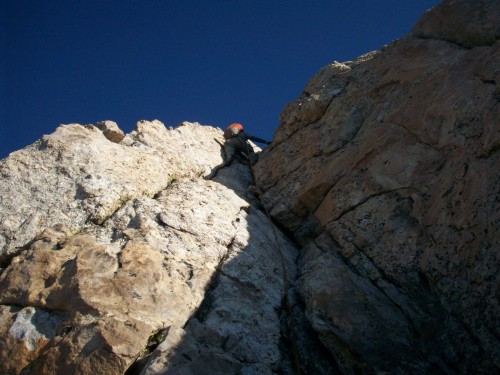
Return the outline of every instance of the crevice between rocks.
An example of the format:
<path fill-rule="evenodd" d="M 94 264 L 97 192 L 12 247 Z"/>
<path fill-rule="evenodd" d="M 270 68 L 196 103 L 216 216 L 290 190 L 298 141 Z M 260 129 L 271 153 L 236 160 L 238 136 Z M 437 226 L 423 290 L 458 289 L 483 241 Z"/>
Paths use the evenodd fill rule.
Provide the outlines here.
<path fill-rule="evenodd" d="M 304 303 L 293 286 L 288 291 L 286 298 L 284 296 L 279 314 L 281 325 L 280 350 L 284 359 L 294 364 L 291 367 L 297 375 L 304 374 L 332 374 L 341 373 L 334 357 L 322 343 L 317 333 L 310 324 L 306 316 Z"/>
<path fill-rule="evenodd" d="M 364 204 L 371 199 L 387 194 L 404 190 L 413 190 L 418 192 L 418 189 L 410 186 L 402 187 L 394 189 L 386 190 L 370 194 L 364 198 L 359 202 L 345 209 L 333 219 L 327 223 L 326 227 L 327 226 L 332 223 L 339 220 L 344 216 L 349 213 L 355 210 Z M 328 192 L 325 196 L 329 194 Z"/>
<path fill-rule="evenodd" d="M 168 335 L 169 331 L 171 327 L 169 326 L 164 328 L 158 329 L 152 332 L 149 337 L 144 348 L 139 352 L 128 368 L 124 371 L 124 375 L 139 375 L 147 364 L 147 363 L 155 349 L 165 340 Z"/>
<path fill-rule="evenodd" d="M 443 150 L 447 146 L 444 146 L 440 148 L 436 147 L 433 145 L 429 143 L 422 140 L 420 136 L 413 132 L 409 129 L 403 125 L 398 123 L 390 123 L 397 126 L 403 129 L 410 134 L 416 139 L 418 143 L 422 144 L 431 148 L 434 150 L 439 152 Z"/>
<path fill-rule="evenodd" d="M 61 224 L 56 224 L 51 227 L 46 227 L 39 230 L 32 239 L 22 246 L 16 247 L 10 252 L 6 254 L 5 253 L 0 256 L 0 274 L 8 268 L 14 258 L 20 255 L 24 252 L 30 249 L 35 243 L 39 241 L 43 241 L 50 237 L 50 234 L 45 236 L 43 235 L 45 231 L 59 231 L 65 229 L 58 229 L 58 227 L 65 227 Z M 81 227 L 73 230 L 65 235 L 52 246 L 52 250 L 60 250 L 64 245 L 64 244 L 70 237 L 75 236 L 82 231 Z"/>
<path fill-rule="evenodd" d="M 328 374 L 341 373 L 333 355 L 328 351 L 319 338 L 318 334 L 314 331 L 306 317 L 305 310 L 305 305 L 294 287 L 299 273 L 294 271 L 295 277 L 292 281 L 288 275 L 287 264 L 285 258 L 285 254 L 281 252 L 284 282 L 284 293 L 282 298 L 281 307 L 277 312 L 280 323 L 280 339 L 278 345 L 282 356 L 280 367 L 283 371 L 286 368 L 298 375 L 305 374 Z M 270 225 L 275 227 L 278 230 L 300 251 L 301 247 L 295 238 L 293 233 L 271 217 L 261 201 L 262 210 L 266 215 Z M 294 267 L 298 269 L 298 256 L 294 260 Z M 276 251 L 283 251 L 280 247 Z"/>
<path fill-rule="evenodd" d="M 196 237 L 197 235 L 196 233 L 189 231 L 186 229 L 178 227 L 173 226 L 169 224 L 168 223 L 166 219 L 162 218 L 162 213 L 159 213 L 157 216 L 157 223 L 165 227 L 173 230 L 176 231 L 194 236 Z"/>
<path fill-rule="evenodd" d="M 12 252 L 10 252 L 7 254 L 3 254 L 0 258 L 0 274 L 2 274 L 11 264 L 13 259 L 18 256 L 22 253 L 30 248 L 34 243 L 38 241 L 39 240 L 33 239 L 26 244 L 20 247 L 15 248 Z"/>
<path fill-rule="evenodd" d="M 156 192 L 148 194 L 145 192 L 136 196 L 125 196 L 118 199 L 118 203 L 117 207 L 103 217 L 102 218 L 89 216 L 87 223 L 91 222 L 96 225 L 103 226 L 105 225 L 107 221 L 111 218 L 129 202 L 135 200 L 143 198 L 151 198 L 157 200 L 161 197 L 161 193 L 169 188 L 181 178 L 189 176 L 189 173 L 181 176 L 175 174 L 168 177 L 165 185 L 160 188 Z"/>

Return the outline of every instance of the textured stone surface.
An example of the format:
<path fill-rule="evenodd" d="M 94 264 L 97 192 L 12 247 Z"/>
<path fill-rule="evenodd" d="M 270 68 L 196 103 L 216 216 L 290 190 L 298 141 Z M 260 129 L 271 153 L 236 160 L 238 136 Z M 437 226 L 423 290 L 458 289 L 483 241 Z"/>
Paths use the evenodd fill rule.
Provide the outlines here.
<path fill-rule="evenodd" d="M 22 308 L 18 306 L 0 306 L 0 356 L 3 362 L 1 367 L 3 371 L 10 370 L 17 374 L 28 364 L 39 355 L 40 349 L 44 347 L 46 343 L 56 335 L 57 328 L 61 323 L 63 317 L 60 313 L 54 312 L 48 312 L 36 307 L 30 307 Z"/>
<path fill-rule="evenodd" d="M 500 261 L 500 142 L 499 119 L 500 45 L 498 33 L 500 3 L 496 1 L 446 1 L 422 17 L 409 36 L 351 62 L 329 64 L 313 77 L 300 97 L 285 108 L 271 148 L 265 150 L 257 166 L 257 180 L 265 191 L 264 200 L 271 212 L 304 245 L 300 258 L 298 287 L 310 322 L 346 373 L 360 371 L 393 371 L 397 373 L 493 373 L 499 371 Z"/>
<path fill-rule="evenodd" d="M 123 139 L 119 144 L 112 142 L 97 128 L 91 125 L 83 126 L 76 124 L 59 126 L 56 131 L 24 149 L 13 153 L 0 164 L 1 181 L 0 188 L 3 194 L 0 198 L 0 262 L 6 262 L 9 257 L 32 240 L 40 228 L 50 227 L 59 223 L 65 223 L 73 231 L 79 231 L 87 222 L 102 223 L 126 202 L 137 197 L 152 196 L 170 183 L 171 179 L 186 175 L 200 175 L 221 160 L 220 147 L 212 138 L 221 136 L 216 129 L 209 130 L 188 123 L 173 130 L 168 130 L 158 121 L 137 123 L 137 129 Z"/>
<path fill-rule="evenodd" d="M 138 123 L 137 129 L 117 143 L 107 138 L 95 127 L 75 125 L 60 126 L 55 133 L 1 161 L 3 177 L 1 184 L 2 200 L 3 269 L 0 274 L 1 339 L 0 372 L 40 374 L 71 373 L 90 373 L 115 374 L 163 371 L 195 371 L 206 366 L 205 359 L 208 355 L 213 363 L 210 373 L 252 372 L 254 367 L 265 373 L 280 368 L 289 369 L 288 353 L 281 344 L 283 327 L 281 313 L 285 279 L 280 253 L 275 246 L 275 234 L 257 199 L 246 191 L 252 180 L 249 166 L 238 162 L 220 172 L 216 180 L 207 181 L 200 177 L 221 161 L 222 132 L 215 128 L 186 123 L 169 131 L 159 121 Z M 278 231 L 278 236 L 290 279 L 295 275 L 296 247 Z"/>
<path fill-rule="evenodd" d="M 160 121 L 140 121 L 134 131 L 125 136 L 112 120 L 90 125 L 67 124 L 0 162 L 0 373 L 29 374 L 295 374 L 389 374 L 491 374 L 499 372 L 500 218 L 500 88 L 499 2 L 491 1 L 446 1 L 423 16 L 408 36 L 354 61 L 329 64 L 308 82 L 302 95 L 285 108 L 272 145 L 265 150 L 255 168 L 258 188 L 263 189 L 262 202 L 256 198 L 251 169 L 242 159 L 221 170 L 212 182 L 202 178 L 221 162 L 222 130 L 189 122 L 168 130 Z M 270 225 L 263 203 L 284 231 Z M 292 233 L 295 243 L 283 233 Z"/>
<path fill-rule="evenodd" d="M 500 25 L 498 21 L 500 18 L 500 12 L 497 0 L 478 0 L 474 1 L 466 0 L 445 0 L 434 8 L 423 15 L 413 29 L 412 33 L 418 37 L 445 40 L 469 48 L 480 46 L 490 46 L 500 39 Z"/>
<path fill-rule="evenodd" d="M 123 139 L 125 136 L 124 132 L 120 129 L 116 123 L 112 121 L 102 121 L 97 123 L 96 122 L 95 127 L 96 127 L 102 131 L 104 136 L 111 141 L 116 143 L 120 143 Z"/>

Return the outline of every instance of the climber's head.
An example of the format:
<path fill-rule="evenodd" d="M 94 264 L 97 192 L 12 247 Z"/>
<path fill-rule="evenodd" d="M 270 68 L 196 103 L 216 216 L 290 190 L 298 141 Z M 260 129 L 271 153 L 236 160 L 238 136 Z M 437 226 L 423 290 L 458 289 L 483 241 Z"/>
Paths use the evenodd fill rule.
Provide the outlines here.
<path fill-rule="evenodd" d="M 233 123 L 229 125 L 224 132 L 224 138 L 227 139 L 233 138 L 235 136 L 239 133 L 244 131 L 243 127 L 241 124 L 237 123 Z"/>

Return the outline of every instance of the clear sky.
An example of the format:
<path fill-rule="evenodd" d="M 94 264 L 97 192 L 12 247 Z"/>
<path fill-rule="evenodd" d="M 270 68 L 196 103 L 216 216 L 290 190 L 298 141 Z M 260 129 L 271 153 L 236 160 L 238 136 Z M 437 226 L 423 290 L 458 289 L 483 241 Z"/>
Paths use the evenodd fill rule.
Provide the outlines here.
<path fill-rule="evenodd" d="M 0 158 L 33 142 L 44 134 L 50 134 L 59 124 L 72 123 L 88 124 L 103 120 L 113 120 L 126 132 L 132 131 L 137 121 L 158 119 L 170 127 L 186 121 L 223 127 L 232 122 L 241 122 L 250 133 L 270 140 L 279 122 L 279 115 L 285 104 L 299 96 L 308 79 L 322 67 L 334 61 L 346 61 L 383 46 L 407 34 L 424 11 L 438 4 L 440 0 L 1 0 L 0 8 Z"/>

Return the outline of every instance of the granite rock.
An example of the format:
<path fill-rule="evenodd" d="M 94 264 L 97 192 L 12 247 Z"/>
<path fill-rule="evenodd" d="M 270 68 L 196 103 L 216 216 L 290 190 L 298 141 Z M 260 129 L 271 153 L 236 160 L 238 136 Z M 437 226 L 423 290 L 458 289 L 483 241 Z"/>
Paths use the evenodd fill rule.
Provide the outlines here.
<path fill-rule="evenodd" d="M 132 133 L 124 134 L 112 120 L 90 125 L 66 124 L 0 162 L 0 373 L 17 374 L 297 374 L 471 374 L 499 373 L 500 217 L 500 89 L 499 2 L 491 1 L 446 0 L 422 16 L 409 34 L 376 51 L 347 62 L 332 62 L 313 76 L 300 96 L 285 107 L 273 141 L 262 153 L 253 169 L 243 157 L 221 170 L 213 180 L 202 178 L 223 161 L 221 129 L 190 122 L 167 128 L 159 121 L 139 121 Z"/>
<path fill-rule="evenodd" d="M 376 52 L 367 54 L 354 61 L 330 64 L 313 77 L 300 97 L 285 107 L 272 147 L 264 151 L 256 168 L 257 183 L 264 191 L 264 203 L 272 214 L 301 244 L 298 287 L 310 323 L 346 373 L 386 371 L 392 373 L 495 373 L 500 367 L 499 323 L 500 263 L 500 143 L 499 118 L 500 47 L 498 32 L 500 3 L 496 1 L 446 1 L 422 16 L 410 34 Z"/>
<path fill-rule="evenodd" d="M 163 371 L 182 371 L 206 365 L 203 358 L 213 356 L 211 373 L 229 373 L 233 370 L 268 372 L 289 366 L 288 354 L 280 342 L 284 328 L 281 314 L 286 278 L 295 278 L 296 246 L 271 224 L 259 202 L 246 188 L 253 183 L 250 167 L 242 160 L 221 171 L 213 182 L 201 178 L 222 161 L 222 130 L 188 122 L 168 131 L 159 121 L 141 121 L 135 130 L 117 143 L 104 135 L 96 126 L 72 124 L 60 127 L 52 134 L 1 161 L 2 221 L 1 230 L 3 241 L 0 287 L 1 331 L 0 372 L 29 374 L 88 373 L 116 374 Z M 194 355 L 202 348 L 203 356 Z M 280 252 L 274 245 L 279 240 Z"/>

